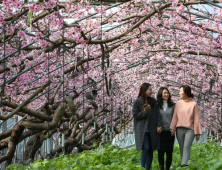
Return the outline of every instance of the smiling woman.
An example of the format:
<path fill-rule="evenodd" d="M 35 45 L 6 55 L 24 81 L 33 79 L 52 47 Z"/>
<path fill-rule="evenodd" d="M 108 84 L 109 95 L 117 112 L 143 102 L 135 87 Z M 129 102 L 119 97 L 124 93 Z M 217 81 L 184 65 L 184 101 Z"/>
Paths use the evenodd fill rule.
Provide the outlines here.
<path fill-rule="evenodd" d="M 202 132 L 199 115 L 199 111 L 197 103 L 191 99 L 195 96 L 191 93 L 191 89 L 188 85 L 184 85 L 180 87 L 180 91 L 179 93 L 181 100 L 176 103 L 176 106 L 174 111 L 174 115 L 170 126 L 172 136 L 173 135 L 174 135 L 176 130 L 178 144 L 179 142 L 181 158 L 182 159 L 181 166 L 182 167 L 188 166 L 188 162 L 190 158 L 190 149 L 195 136 L 196 136 L 196 140 L 198 141 Z"/>
<path fill-rule="evenodd" d="M 134 119 L 135 139 L 137 151 L 138 151 L 142 150 L 141 159 L 141 167 L 147 168 L 145 169 L 148 170 L 152 167 L 151 166 L 153 158 L 153 152 L 154 150 L 158 150 L 160 146 L 159 139 L 159 134 L 161 131 L 162 122 L 160 116 L 156 101 L 155 99 L 151 97 L 152 93 L 152 91 L 151 84 L 147 83 L 143 83 L 140 88 L 139 94 L 137 99 L 134 101 L 133 106 L 133 111 L 132 109 Z"/>
<path fill-rule="evenodd" d="M 175 102 L 174 104 L 171 99 L 171 95 L 169 91 L 166 87 L 160 87 L 159 91 L 158 89 L 157 99 L 159 110 L 163 124 L 162 132 L 160 134 L 160 148 L 158 151 L 158 159 L 161 170 L 164 170 L 164 156 L 165 152 L 167 156 L 166 163 L 166 170 L 169 170 L 172 162 L 172 157 L 174 142 L 175 137 L 171 135 L 170 130 L 170 124 L 172 120 L 174 110 L 175 106 Z"/>

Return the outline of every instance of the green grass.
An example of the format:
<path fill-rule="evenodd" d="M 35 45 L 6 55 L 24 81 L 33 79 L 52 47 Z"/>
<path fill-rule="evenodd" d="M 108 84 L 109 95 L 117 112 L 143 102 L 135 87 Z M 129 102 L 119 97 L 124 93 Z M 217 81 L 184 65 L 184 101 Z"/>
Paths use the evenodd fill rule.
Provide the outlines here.
<path fill-rule="evenodd" d="M 50 160 L 46 159 L 44 161 L 38 160 L 29 165 L 30 166 L 23 167 L 19 165 L 15 168 L 13 164 L 7 167 L 7 170 L 140 170 L 145 169 L 140 167 L 140 158 L 141 152 L 137 152 L 135 148 L 127 149 L 123 149 L 107 144 L 105 147 L 97 150 L 92 150 L 77 154 L 73 155 L 61 155 L 58 157 Z M 183 169 L 198 170 L 218 170 L 222 169 L 222 148 L 219 148 L 215 142 L 211 142 L 213 143 L 192 145 L 191 154 L 191 161 L 189 161 L 189 167 L 183 168 L 180 167 L 181 160 L 180 159 L 179 146 L 175 145 L 174 149 L 173 158 L 173 162 L 171 168 L 173 170 Z M 154 159 L 152 165 L 152 170 L 158 170 L 159 168 L 157 157 L 157 153 L 155 150 L 154 155 Z"/>

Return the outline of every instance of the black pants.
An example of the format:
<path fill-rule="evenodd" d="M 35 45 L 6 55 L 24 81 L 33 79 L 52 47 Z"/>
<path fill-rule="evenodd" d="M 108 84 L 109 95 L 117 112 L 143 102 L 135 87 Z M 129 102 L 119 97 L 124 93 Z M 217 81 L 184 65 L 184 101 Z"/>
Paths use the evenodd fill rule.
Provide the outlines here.
<path fill-rule="evenodd" d="M 167 157 L 166 160 L 166 170 L 169 170 L 172 162 L 172 157 L 174 142 L 175 137 L 171 135 L 170 131 L 162 131 L 160 135 L 160 149 L 158 151 L 158 158 L 159 164 L 161 168 L 159 169 L 164 170 L 164 165 L 165 163 L 164 158 L 165 152 Z"/>
<path fill-rule="evenodd" d="M 158 151 L 158 159 L 160 167 L 161 170 L 164 170 L 164 154 L 166 153 L 167 156 L 166 161 L 166 170 L 169 170 L 172 162 L 172 152 L 171 151 L 169 152 Z"/>

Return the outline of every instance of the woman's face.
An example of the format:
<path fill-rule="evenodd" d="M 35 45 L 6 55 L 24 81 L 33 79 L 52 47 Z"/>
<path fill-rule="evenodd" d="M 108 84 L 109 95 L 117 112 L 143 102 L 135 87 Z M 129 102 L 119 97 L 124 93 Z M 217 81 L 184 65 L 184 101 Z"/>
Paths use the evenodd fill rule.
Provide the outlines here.
<path fill-rule="evenodd" d="M 169 96 L 168 90 L 164 89 L 162 93 L 162 96 L 163 100 L 168 100 Z"/>
<path fill-rule="evenodd" d="M 184 94 L 184 90 L 182 86 L 180 89 L 180 90 L 179 94 L 181 99 L 185 99 L 189 97 L 187 96 L 185 92 Z"/>
<path fill-rule="evenodd" d="M 146 95 L 147 97 L 151 97 L 152 93 L 152 89 L 150 85 L 149 87 L 146 91 Z"/>

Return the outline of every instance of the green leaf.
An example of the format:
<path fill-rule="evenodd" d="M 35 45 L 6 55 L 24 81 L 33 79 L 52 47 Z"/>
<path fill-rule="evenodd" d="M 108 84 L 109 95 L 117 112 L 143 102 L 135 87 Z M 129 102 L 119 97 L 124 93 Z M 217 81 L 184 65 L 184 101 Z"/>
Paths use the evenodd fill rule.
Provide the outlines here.
<path fill-rule="evenodd" d="M 62 161 L 64 162 L 68 162 L 70 160 L 67 156 L 63 158 Z"/>
<path fill-rule="evenodd" d="M 6 167 L 6 170 L 13 170 L 14 168 L 14 164 L 9 165 L 11 166 Z"/>
<path fill-rule="evenodd" d="M 50 160 L 48 159 L 43 159 L 45 160 L 41 163 L 45 164 L 50 163 Z"/>
<path fill-rule="evenodd" d="M 64 169 L 66 165 L 65 164 L 63 161 L 59 161 L 56 165 L 56 167 L 63 169 Z"/>
<path fill-rule="evenodd" d="M 79 167 L 82 166 L 81 163 L 80 159 L 78 158 L 76 163 Z"/>
<path fill-rule="evenodd" d="M 72 170 L 72 166 L 70 165 L 66 165 L 64 170 Z"/>
<path fill-rule="evenodd" d="M 98 142 L 93 142 L 93 147 L 96 148 L 98 147 Z"/>
<path fill-rule="evenodd" d="M 38 163 L 33 164 L 33 168 L 38 169 L 44 168 L 43 167 L 41 162 L 36 162 Z"/>
<path fill-rule="evenodd" d="M 118 149 L 114 149 L 113 148 L 112 153 L 115 153 L 119 151 Z"/>
<path fill-rule="evenodd" d="M 104 147 L 106 149 L 108 149 L 111 144 L 109 141 Z"/>
<path fill-rule="evenodd" d="M 222 168 L 222 162 L 219 162 L 215 163 L 216 164 L 212 167 L 216 170 L 221 170 Z"/>

